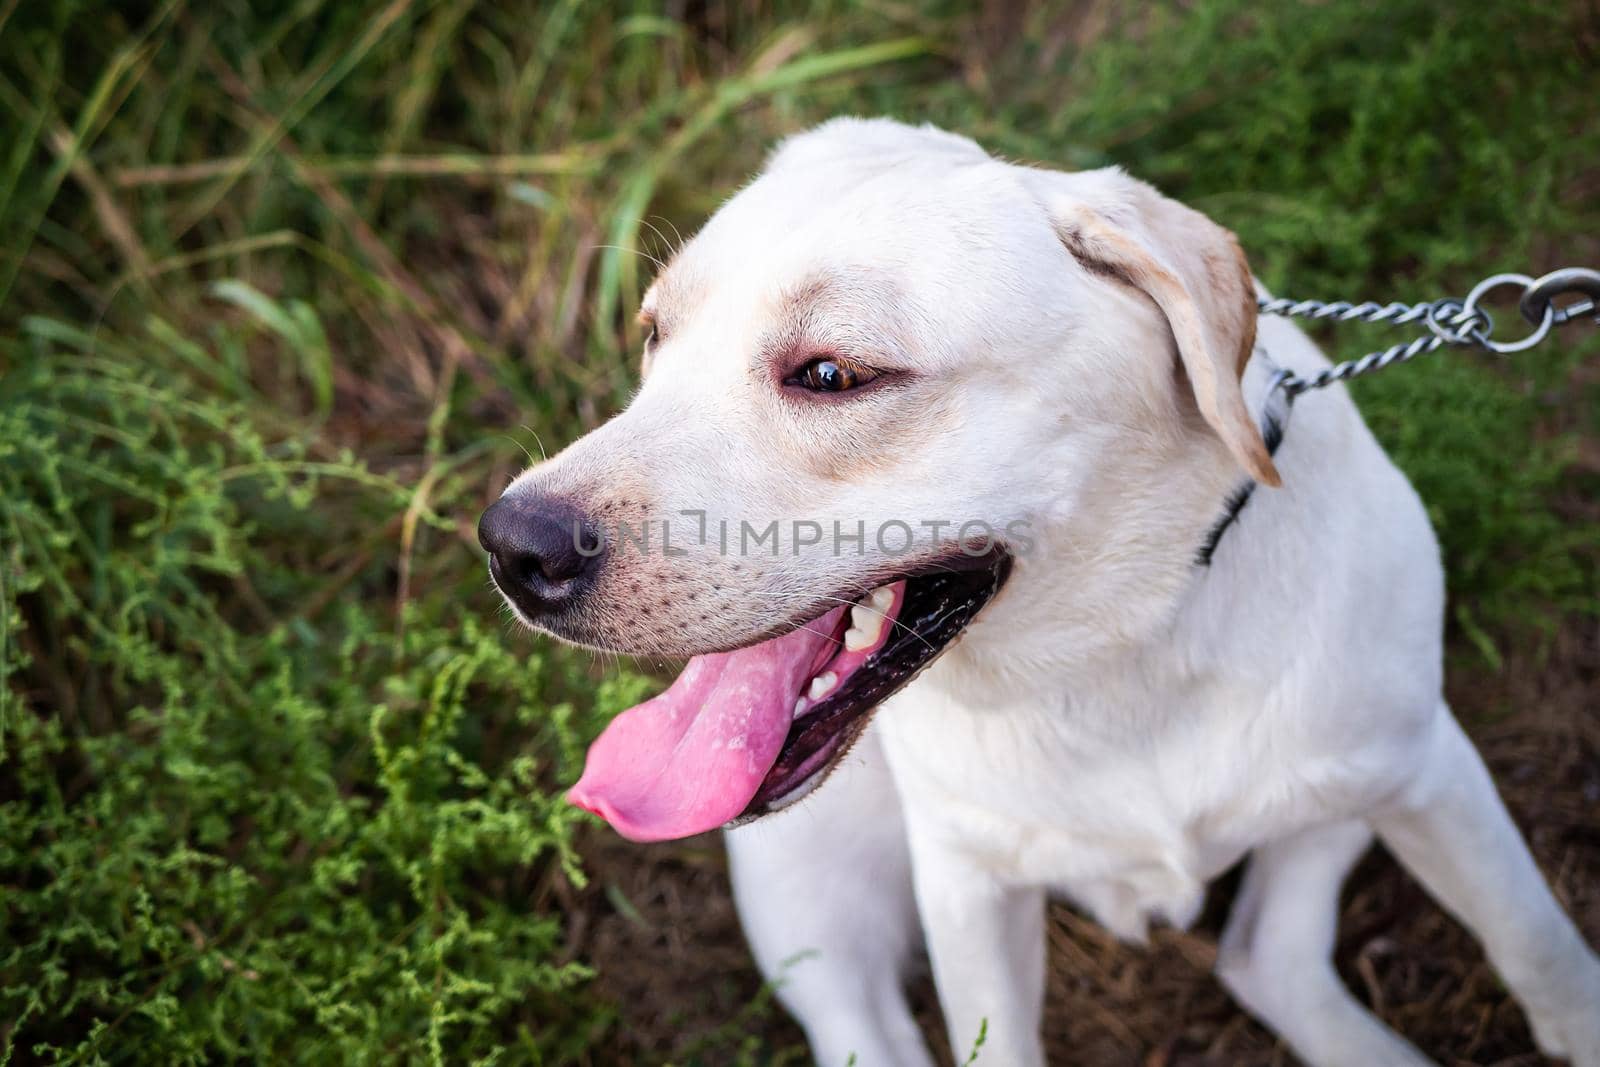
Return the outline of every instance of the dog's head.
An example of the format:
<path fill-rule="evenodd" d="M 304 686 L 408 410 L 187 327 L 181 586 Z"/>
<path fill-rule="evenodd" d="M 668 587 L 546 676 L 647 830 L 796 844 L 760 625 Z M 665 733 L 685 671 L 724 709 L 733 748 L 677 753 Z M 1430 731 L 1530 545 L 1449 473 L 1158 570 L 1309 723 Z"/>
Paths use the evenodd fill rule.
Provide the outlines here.
<path fill-rule="evenodd" d="M 1254 293 L 1245 260 L 1228 232 L 1115 170 L 1068 174 L 1001 163 L 964 138 L 884 121 L 838 120 L 784 143 L 763 171 L 674 256 L 645 296 L 643 384 L 627 411 L 514 482 L 479 526 L 495 582 L 524 622 L 574 642 L 627 653 L 695 657 L 669 691 L 619 717 L 595 744 L 574 798 L 638 840 L 682 836 L 773 808 L 804 793 L 842 753 L 876 704 L 944 650 L 1008 580 L 1023 582 L 1041 543 L 1145 575 L 1128 561 L 1153 553 L 1181 568 L 1193 550 L 1199 520 L 1173 472 L 1208 500 L 1240 471 L 1273 485 L 1278 475 L 1241 397 L 1240 376 L 1254 340 Z M 1011 588 L 984 620 L 1027 601 Z"/>

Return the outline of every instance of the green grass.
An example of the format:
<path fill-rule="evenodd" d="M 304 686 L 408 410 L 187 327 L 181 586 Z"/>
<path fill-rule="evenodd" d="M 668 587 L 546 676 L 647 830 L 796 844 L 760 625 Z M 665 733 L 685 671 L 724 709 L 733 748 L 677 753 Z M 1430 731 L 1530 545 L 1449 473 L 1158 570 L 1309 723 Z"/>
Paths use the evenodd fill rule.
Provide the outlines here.
<path fill-rule="evenodd" d="M 809 1 L 709 4 L 690 22 L 638 5 L 223 0 L 215 4 L 0 4 L 0 783 L 0 1062 L 591 1062 L 630 1007 L 605 1003 L 563 946 L 565 883 L 583 879 L 574 813 L 558 799 L 598 724 L 650 684 L 634 674 L 513 632 L 488 588 L 471 531 L 478 510 L 525 462 L 598 424 L 627 400 L 638 340 L 630 318 L 651 262 L 757 168 L 772 139 L 834 113 L 882 113 L 945 124 L 1009 156 L 1075 167 L 1120 163 L 1235 228 L 1267 283 L 1282 294 L 1415 299 L 1462 293 L 1483 274 L 1597 257 L 1596 26 L 1579 6 L 1371 3 L 1159 5 L 1120 22 L 1104 4 L 987 8 Z M 1554 344 L 1508 363 L 1445 354 L 1356 387 L 1370 420 L 1426 497 L 1447 552 L 1462 655 L 1492 659 L 1509 643 L 1539 643 L 1569 612 L 1594 610 L 1599 534 L 1569 503 L 1597 490 L 1575 442 L 1597 432 L 1593 329 L 1574 325 Z M 690 1044 L 695 1062 L 764 1056 L 731 1031 Z M 1389 335 L 1348 329 L 1326 339 L 1353 356 Z"/>

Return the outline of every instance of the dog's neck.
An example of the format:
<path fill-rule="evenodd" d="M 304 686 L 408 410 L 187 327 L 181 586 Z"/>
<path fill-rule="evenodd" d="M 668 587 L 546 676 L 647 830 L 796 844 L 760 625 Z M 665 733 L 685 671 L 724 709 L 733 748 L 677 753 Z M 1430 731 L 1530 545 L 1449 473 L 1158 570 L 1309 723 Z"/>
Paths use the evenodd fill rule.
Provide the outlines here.
<path fill-rule="evenodd" d="M 1108 468 L 1069 514 L 1043 524 L 1033 550 L 1018 557 L 1007 586 L 930 674 L 968 699 L 1003 701 L 1006 693 L 1036 692 L 1042 679 L 1067 685 L 1109 665 L 1142 655 L 1154 644 L 1167 643 L 1196 584 L 1207 580 L 1215 555 L 1235 549 L 1225 535 L 1241 521 L 1253 488 L 1216 438 L 1200 424 L 1154 465 L 1138 471 Z M 1246 397 L 1274 452 L 1283 441 L 1288 421 L 1288 400 L 1270 390 L 1275 367 L 1259 348 L 1246 372 Z"/>
<path fill-rule="evenodd" d="M 1268 454 L 1275 457 L 1285 435 L 1294 397 L 1269 383 L 1275 382 L 1278 368 L 1264 349 L 1258 346 L 1253 358 L 1266 366 L 1270 373 L 1268 386 L 1260 402 L 1257 415 Z M 1195 557 L 1196 565 L 1209 568 L 1224 535 L 1232 528 L 1251 498 L 1256 487 L 1254 480 L 1246 478 L 1225 500 L 1222 513 L 1203 538 Z"/>

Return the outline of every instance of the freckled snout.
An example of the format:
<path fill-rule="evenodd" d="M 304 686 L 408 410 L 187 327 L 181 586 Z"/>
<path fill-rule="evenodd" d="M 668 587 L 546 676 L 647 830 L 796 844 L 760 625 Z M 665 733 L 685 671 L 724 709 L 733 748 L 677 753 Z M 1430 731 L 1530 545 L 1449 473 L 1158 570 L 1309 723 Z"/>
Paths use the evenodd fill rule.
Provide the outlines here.
<path fill-rule="evenodd" d="M 592 583 L 601 563 L 601 539 L 586 517 L 569 503 L 556 498 L 516 492 L 506 495 L 485 510 L 478 525 L 478 540 L 490 556 L 490 571 L 495 583 L 530 622 L 565 609 L 575 603 Z"/>

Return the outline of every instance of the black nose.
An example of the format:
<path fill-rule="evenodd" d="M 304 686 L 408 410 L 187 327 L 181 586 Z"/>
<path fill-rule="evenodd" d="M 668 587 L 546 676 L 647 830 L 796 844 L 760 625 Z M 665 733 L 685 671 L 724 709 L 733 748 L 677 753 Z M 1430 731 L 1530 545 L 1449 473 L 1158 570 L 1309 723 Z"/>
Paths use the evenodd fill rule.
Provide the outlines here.
<path fill-rule="evenodd" d="M 576 598 L 593 573 L 601 546 L 599 537 L 579 511 L 561 500 L 532 496 L 507 495 L 485 510 L 477 527 L 480 544 L 490 555 L 490 572 L 499 588 L 526 616 L 533 617 L 563 608 Z"/>

